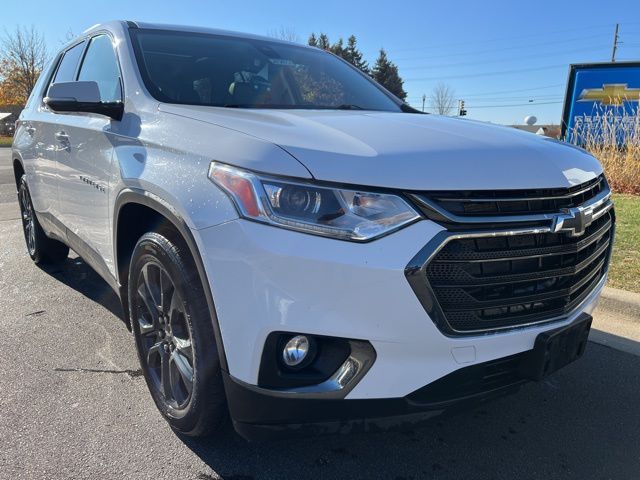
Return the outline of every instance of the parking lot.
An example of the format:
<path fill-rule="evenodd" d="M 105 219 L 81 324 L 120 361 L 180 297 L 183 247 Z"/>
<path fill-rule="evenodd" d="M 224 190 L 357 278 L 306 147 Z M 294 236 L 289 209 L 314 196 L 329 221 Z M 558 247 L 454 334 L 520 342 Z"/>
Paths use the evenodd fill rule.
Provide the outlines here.
<path fill-rule="evenodd" d="M 195 441 L 175 435 L 157 413 L 139 371 L 132 338 L 121 318 L 118 299 L 105 283 L 75 255 L 55 269 L 40 269 L 27 256 L 18 215 L 9 149 L 0 149 L 0 368 L 0 478 L 107 478 L 244 479 L 281 478 L 488 479 L 637 479 L 640 466 L 640 357 L 591 342 L 584 358 L 541 383 L 526 385 L 518 394 L 486 404 L 456 416 L 436 419 L 425 425 L 403 432 L 361 434 L 249 444 L 235 436 L 228 427 L 215 439 Z"/>

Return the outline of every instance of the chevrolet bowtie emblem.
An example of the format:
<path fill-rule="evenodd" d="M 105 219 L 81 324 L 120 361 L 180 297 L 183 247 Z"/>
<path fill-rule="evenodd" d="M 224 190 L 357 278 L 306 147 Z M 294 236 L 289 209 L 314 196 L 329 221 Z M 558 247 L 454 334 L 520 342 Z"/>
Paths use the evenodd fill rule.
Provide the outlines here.
<path fill-rule="evenodd" d="M 583 89 L 578 99 L 579 102 L 592 101 L 601 103 L 605 105 L 621 105 L 625 101 L 633 101 L 638 102 L 640 99 L 640 88 L 628 88 L 628 84 L 604 84 L 601 88 Z"/>
<path fill-rule="evenodd" d="M 574 237 L 584 234 L 585 230 L 593 221 L 593 215 L 594 211 L 593 207 L 574 207 L 576 208 L 563 209 L 561 213 L 555 216 L 552 227 L 552 231 L 556 233 L 567 233 L 569 236 Z"/>

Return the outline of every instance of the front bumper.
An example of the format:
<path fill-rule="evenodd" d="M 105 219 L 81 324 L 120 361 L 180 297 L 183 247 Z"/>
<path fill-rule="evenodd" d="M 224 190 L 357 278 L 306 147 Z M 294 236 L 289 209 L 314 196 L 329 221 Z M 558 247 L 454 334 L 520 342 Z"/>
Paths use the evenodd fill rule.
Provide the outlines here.
<path fill-rule="evenodd" d="M 210 281 L 229 371 L 225 373 L 231 413 L 238 423 L 247 424 L 263 422 L 260 415 L 246 415 L 247 411 L 261 412 L 263 407 L 237 408 L 235 405 L 264 404 L 266 411 L 274 410 L 273 402 L 288 406 L 287 396 L 277 395 L 271 399 L 269 393 L 250 388 L 257 386 L 262 352 L 267 336 L 276 330 L 368 341 L 375 350 L 376 359 L 362 378 L 345 393 L 344 400 L 306 399 L 303 409 L 316 408 L 315 401 L 327 401 L 331 409 L 343 412 L 336 421 L 343 422 L 364 407 L 359 400 L 376 407 L 388 402 L 380 411 L 384 415 L 412 415 L 426 410 L 405 399 L 424 387 L 459 370 L 514 356 L 532 349 L 536 338 L 541 333 L 572 322 L 581 312 L 592 313 L 605 278 L 577 310 L 562 321 L 497 333 L 458 337 L 445 336 L 429 317 L 405 277 L 405 267 L 416 254 L 444 228 L 426 219 L 391 235 L 369 243 L 352 243 L 298 233 L 243 220 L 236 220 L 221 225 L 194 232 Z M 273 419 L 269 423 L 293 423 L 295 408 L 284 408 L 282 417 Z"/>
<path fill-rule="evenodd" d="M 279 435 L 341 433 L 355 431 L 379 430 L 422 421 L 449 411 L 456 410 L 516 391 L 520 385 L 529 380 L 538 380 L 580 357 L 584 352 L 592 317 L 583 313 L 574 323 L 542 334 L 537 338 L 534 349 L 500 359 L 461 368 L 402 398 L 341 400 L 317 396 L 310 398 L 302 398 L 245 384 L 224 374 L 225 386 L 231 414 L 236 430 L 248 440 L 258 440 Z"/>

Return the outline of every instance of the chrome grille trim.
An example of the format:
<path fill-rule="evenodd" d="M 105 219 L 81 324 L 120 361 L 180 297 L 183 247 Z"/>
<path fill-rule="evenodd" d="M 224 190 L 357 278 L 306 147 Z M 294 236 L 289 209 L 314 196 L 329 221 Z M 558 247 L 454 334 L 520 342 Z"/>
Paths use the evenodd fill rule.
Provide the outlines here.
<path fill-rule="evenodd" d="M 585 229 L 576 235 L 558 227 L 558 218 L 566 214 L 566 210 L 555 213 L 530 215 L 462 216 L 452 214 L 422 195 L 418 197 L 408 194 L 426 214 L 433 206 L 434 217 L 426 216 L 450 229 L 440 232 L 414 257 L 405 270 L 406 277 L 424 308 L 441 332 L 452 337 L 493 333 L 560 321 L 574 315 L 601 288 L 606 280 L 615 231 L 615 215 L 610 191 L 605 179 L 601 177 L 605 189 L 574 209 L 587 210 L 591 216 Z M 494 239 L 504 237 L 515 238 L 526 235 L 533 236 L 520 241 L 480 242 L 463 242 L 470 239 Z M 438 256 L 450 243 L 457 240 L 462 242 Z M 577 195 L 598 185 L 591 183 L 588 187 L 572 194 Z M 498 274 L 490 265 L 492 261 L 498 269 Z M 482 328 L 473 328 L 475 322 L 479 322 Z M 600 219 L 608 214 L 611 219 Z M 447 311 L 452 317 L 450 321 L 447 317 Z M 533 264 L 521 263 L 530 260 Z M 473 268 L 480 268 L 480 274 Z M 474 262 L 478 267 L 470 267 Z M 437 269 L 429 268 L 433 264 Z"/>
<path fill-rule="evenodd" d="M 563 212 L 527 215 L 465 216 L 457 215 L 450 212 L 445 209 L 432 200 L 427 198 L 422 195 L 412 193 L 408 196 L 424 209 L 428 217 L 437 221 L 443 219 L 448 223 L 461 224 L 473 224 L 477 225 L 486 224 L 499 224 L 503 223 L 507 224 L 520 223 L 555 222 L 557 215 Z M 594 210 L 593 216 L 593 220 L 597 219 L 609 210 L 614 205 L 611 201 L 611 191 L 608 189 L 600 193 L 589 201 L 581 205 L 584 208 L 590 208 Z M 428 213 L 433 212 L 433 216 Z"/>

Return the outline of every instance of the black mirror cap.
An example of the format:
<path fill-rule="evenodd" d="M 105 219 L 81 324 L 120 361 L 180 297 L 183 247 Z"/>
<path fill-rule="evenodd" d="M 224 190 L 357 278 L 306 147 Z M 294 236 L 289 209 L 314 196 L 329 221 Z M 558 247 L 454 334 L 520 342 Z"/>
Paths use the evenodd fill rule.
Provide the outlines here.
<path fill-rule="evenodd" d="M 122 119 L 124 112 L 124 106 L 123 102 L 80 102 L 72 98 L 59 98 L 45 97 L 44 102 L 49 108 L 55 112 L 80 113 L 93 113 L 103 115 L 119 121 Z"/>

